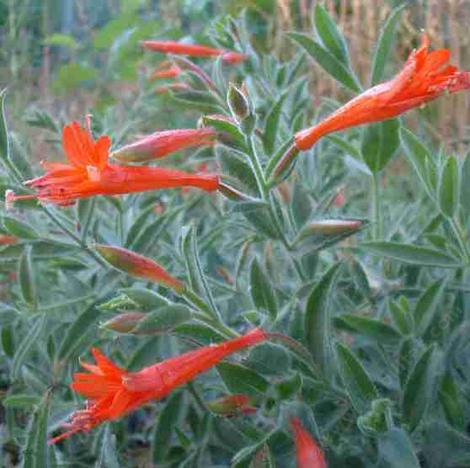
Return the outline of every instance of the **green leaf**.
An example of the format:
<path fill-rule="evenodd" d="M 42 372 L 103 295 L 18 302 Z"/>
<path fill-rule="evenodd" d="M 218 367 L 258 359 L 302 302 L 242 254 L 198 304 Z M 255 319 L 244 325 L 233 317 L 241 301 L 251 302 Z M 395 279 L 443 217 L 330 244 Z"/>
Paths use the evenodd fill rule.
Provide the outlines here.
<path fill-rule="evenodd" d="M 267 115 L 263 137 L 263 143 L 266 154 L 271 155 L 276 147 L 276 142 L 277 138 L 280 119 L 283 109 L 283 104 L 288 93 L 283 93 L 279 98 Z"/>
<path fill-rule="evenodd" d="M 309 55 L 328 73 L 347 88 L 355 92 L 360 92 L 361 88 L 355 75 L 347 68 L 333 55 L 325 49 L 318 43 L 305 34 L 297 33 L 291 32 L 293 33 L 288 33 L 288 37 L 292 39 L 304 48 Z"/>
<path fill-rule="evenodd" d="M 57 360 L 61 363 L 66 363 L 71 356 L 77 351 L 91 326 L 99 318 L 99 311 L 94 305 L 90 305 L 85 311 L 78 315 L 75 321 L 70 325 L 57 353 Z"/>
<path fill-rule="evenodd" d="M 443 295 L 445 283 L 445 279 L 439 279 L 430 285 L 419 298 L 415 306 L 414 313 L 414 318 L 416 326 L 416 332 L 418 336 L 423 336 L 431 324 L 437 311 L 437 307 L 441 300 Z"/>
<path fill-rule="evenodd" d="M 49 462 L 47 438 L 47 429 L 50 398 L 49 392 L 47 392 L 31 417 L 27 434 L 26 444 L 23 450 L 23 459 L 22 468 L 45 468 L 49 467 Z"/>
<path fill-rule="evenodd" d="M 314 17 L 313 17 L 316 30 L 325 48 L 339 61 L 349 68 L 349 56 L 345 39 L 337 27 L 335 22 L 331 17 L 326 9 L 322 5 L 317 4 L 314 11 Z"/>
<path fill-rule="evenodd" d="M 397 7 L 390 13 L 381 29 L 374 53 L 371 69 L 372 70 L 371 77 L 371 84 L 375 85 L 382 81 L 385 69 L 393 44 L 396 33 L 396 26 L 401 17 L 401 13 L 407 5 L 406 3 Z"/>
<path fill-rule="evenodd" d="M 388 257 L 401 262 L 414 265 L 430 266 L 446 268 L 458 268 L 462 266 L 458 259 L 434 249 L 431 248 L 395 242 L 379 242 L 368 242 L 360 244 L 359 247 L 374 255 Z"/>
<path fill-rule="evenodd" d="M 462 166 L 461 177 L 461 189 L 460 200 L 464 201 L 461 205 L 462 209 L 468 219 L 470 215 L 470 203 L 467 202 L 467 200 L 470 200 L 470 151 L 466 156 Z"/>
<path fill-rule="evenodd" d="M 194 226 L 190 226 L 185 228 L 181 238 L 181 249 L 184 255 L 186 267 L 189 277 L 189 282 L 192 290 L 203 297 L 208 300 L 212 314 L 217 318 L 219 313 L 210 289 L 199 258 L 197 240 Z"/>
<path fill-rule="evenodd" d="M 416 428 L 426 412 L 431 400 L 435 379 L 434 352 L 434 347 L 432 346 L 425 351 L 415 365 L 410 374 L 403 393 L 402 408 L 403 419 L 408 425 L 411 432 Z"/>
<path fill-rule="evenodd" d="M 364 130 L 361 150 L 364 161 L 372 172 L 376 174 L 383 170 L 396 152 L 399 145 L 399 130 L 400 124 L 398 119 L 391 119 L 385 121 L 368 125 Z"/>
<path fill-rule="evenodd" d="M 439 206 L 443 214 L 451 219 L 456 212 L 459 206 L 460 187 L 459 178 L 459 165 L 456 157 L 449 156 L 445 162 L 445 163 L 440 174 L 438 190 Z"/>
<path fill-rule="evenodd" d="M 243 365 L 233 363 L 223 362 L 217 365 L 217 368 L 221 377 L 228 389 L 232 393 L 239 393 L 249 395 L 247 396 L 259 397 L 265 394 L 269 385 L 268 381 L 257 372 Z"/>
<path fill-rule="evenodd" d="M 392 301 L 389 305 L 391 314 L 395 325 L 400 331 L 403 335 L 407 335 L 411 334 L 414 326 L 414 321 L 409 309 L 402 306 L 402 305 Z"/>
<path fill-rule="evenodd" d="M 78 44 L 74 37 L 70 35 L 61 33 L 55 33 L 48 36 L 43 40 L 44 45 L 62 46 L 67 47 L 71 49 L 76 49 L 78 46 Z"/>
<path fill-rule="evenodd" d="M 362 414 L 368 411 L 373 400 L 378 398 L 378 393 L 373 383 L 362 365 L 349 348 L 341 343 L 337 343 L 336 348 L 339 367 L 342 379 L 353 406 L 358 413 Z"/>
<path fill-rule="evenodd" d="M 189 308 L 183 305 L 175 304 L 159 308 L 158 310 L 148 313 L 143 319 L 139 321 L 138 325 L 133 329 L 131 333 L 136 334 L 145 334 L 164 333 L 174 329 L 177 326 L 191 319 L 191 312 Z"/>
<path fill-rule="evenodd" d="M 124 294 L 132 301 L 136 303 L 141 307 L 147 310 L 165 306 L 169 305 L 169 300 L 157 293 L 151 290 L 140 287 L 133 287 L 131 288 L 127 288 L 121 289 L 118 291 Z"/>
<path fill-rule="evenodd" d="M 158 419 L 153 436 L 152 451 L 153 462 L 159 465 L 164 462 L 170 448 L 171 437 L 175 429 L 186 413 L 188 404 L 187 404 L 184 392 L 174 392 L 169 397 L 164 407 L 159 413 Z"/>
<path fill-rule="evenodd" d="M 430 198 L 433 199 L 433 194 L 434 188 L 430 183 L 430 179 L 428 176 L 428 172 L 434 163 L 430 152 L 418 138 L 411 132 L 402 126 L 401 126 L 400 133 L 400 139 L 404 149 L 404 153 L 411 166 L 413 167 L 418 178 L 421 182 L 425 190 Z"/>
<path fill-rule="evenodd" d="M 262 343 L 251 350 L 251 351 L 247 359 L 243 363 L 264 375 L 285 375 L 290 371 L 291 363 L 290 354 L 282 347 L 278 345 L 270 343 Z"/>
<path fill-rule="evenodd" d="M 10 158 L 11 163 L 16 170 L 16 171 L 23 179 L 28 180 L 34 177 L 33 173 L 28 156 L 27 157 L 25 149 L 20 142 L 16 135 L 13 133 L 9 136 L 11 137 Z"/>
<path fill-rule="evenodd" d="M 231 183 L 234 178 L 242 184 L 241 190 L 249 191 L 249 193 L 259 195 L 259 193 L 255 175 L 251 167 L 242 157 L 237 151 L 221 146 L 217 146 L 216 151 L 217 159 L 224 175 Z"/>
<path fill-rule="evenodd" d="M 16 379 L 21 368 L 26 358 L 36 344 L 39 337 L 43 331 L 46 323 L 46 319 L 44 315 L 43 315 L 31 323 L 31 326 L 28 333 L 24 335 L 23 339 L 15 351 L 13 361 L 11 367 L 11 379 L 14 380 Z"/>
<path fill-rule="evenodd" d="M 399 365 L 398 369 L 400 384 L 401 388 L 404 389 L 410 373 L 416 361 L 416 355 L 417 351 L 414 338 L 410 337 L 404 340 L 401 344 L 399 351 Z"/>
<path fill-rule="evenodd" d="M 402 338 L 401 337 L 400 333 L 392 327 L 379 320 L 367 317 L 350 314 L 344 314 L 338 317 L 335 317 L 334 322 L 336 327 L 366 336 L 380 343 L 395 343 Z"/>
<path fill-rule="evenodd" d="M 447 422 L 456 429 L 460 431 L 464 431 L 466 422 L 465 417 L 465 411 L 460 396 L 460 390 L 451 374 L 447 373 L 442 379 L 439 391 L 439 400 L 444 411 Z"/>
<path fill-rule="evenodd" d="M 394 427 L 382 436 L 379 440 L 379 454 L 382 460 L 384 461 L 387 468 L 420 468 L 420 464 L 415 454 L 413 445 L 407 433 L 402 429 Z"/>
<path fill-rule="evenodd" d="M 110 48 L 116 39 L 127 30 L 131 29 L 137 21 L 136 15 L 132 13 L 127 13 L 121 15 L 107 23 L 93 38 L 93 46 L 98 49 L 106 49 Z"/>
<path fill-rule="evenodd" d="M 13 217 L 9 216 L 3 216 L 3 223 L 4 227 L 10 234 L 23 239 L 37 239 L 39 236 L 35 229 L 30 226 L 30 224 L 27 224 Z"/>
<path fill-rule="evenodd" d="M 7 408 L 24 409 L 28 409 L 39 404 L 41 400 L 40 396 L 35 395 L 21 394 L 14 394 L 8 396 L 2 400 L 2 405 Z"/>
<path fill-rule="evenodd" d="M 18 271 L 18 280 L 20 285 L 20 289 L 23 300 L 34 310 L 37 306 L 37 295 L 35 274 L 32 261 L 32 251 L 31 246 L 27 246 L 24 251 L 19 260 Z"/>
<path fill-rule="evenodd" d="M 95 468 L 120 468 L 121 465 L 118 460 L 117 455 L 116 436 L 112 433 L 110 424 L 106 424 L 101 442 L 101 448 L 99 458 L 96 463 Z"/>
<path fill-rule="evenodd" d="M 5 88 L 0 91 L 0 160 L 5 164 L 9 160 L 10 150 L 5 110 L 5 101 L 7 89 Z"/>
<path fill-rule="evenodd" d="M 268 311 L 272 319 L 275 319 L 277 312 L 277 303 L 274 290 L 269 280 L 259 264 L 256 258 L 252 261 L 250 277 L 251 288 L 250 290 L 253 302 L 257 308 Z"/>
<path fill-rule="evenodd" d="M 321 372 L 326 376 L 329 371 L 331 374 L 331 337 L 330 314 L 329 309 L 334 286 L 341 264 L 337 263 L 330 268 L 322 277 L 319 282 L 315 285 L 308 298 L 305 313 L 305 333 L 307 345 L 312 354 L 314 360 Z"/>

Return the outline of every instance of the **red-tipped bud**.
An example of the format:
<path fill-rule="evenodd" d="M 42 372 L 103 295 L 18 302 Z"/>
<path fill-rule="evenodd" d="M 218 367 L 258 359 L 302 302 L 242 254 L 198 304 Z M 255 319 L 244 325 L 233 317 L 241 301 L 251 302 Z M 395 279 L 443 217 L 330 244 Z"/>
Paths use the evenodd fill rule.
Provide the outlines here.
<path fill-rule="evenodd" d="M 361 229 L 364 225 L 364 221 L 360 220 L 352 219 L 324 219 L 311 222 L 305 228 L 305 234 L 317 234 L 329 236 L 333 236 L 345 234 L 351 234 Z"/>
<path fill-rule="evenodd" d="M 180 129 L 160 131 L 144 137 L 130 144 L 123 146 L 112 153 L 113 157 L 122 162 L 142 162 L 161 158 L 180 150 L 192 147 L 213 145 L 216 137 L 216 132 L 211 128 L 204 128 L 202 129 Z"/>
<path fill-rule="evenodd" d="M 100 327 L 121 333 L 130 333 L 147 314 L 140 312 L 128 312 L 120 314 L 105 322 Z"/>
<path fill-rule="evenodd" d="M 165 63 L 165 66 L 160 67 L 152 73 L 149 79 L 153 81 L 160 79 L 173 79 L 178 77 L 181 73 L 181 68 L 175 64 L 171 64 Z"/>
<path fill-rule="evenodd" d="M 207 403 L 207 405 L 211 411 L 219 415 L 228 416 L 233 416 L 239 414 L 251 414 L 257 411 L 257 408 L 251 406 L 251 399 L 247 395 L 239 394 L 235 394 L 233 395 L 229 395 L 212 401 Z"/>
<path fill-rule="evenodd" d="M 158 264 L 153 260 L 126 249 L 119 247 L 97 244 L 96 249 L 112 266 L 133 276 L 141 278 L 164 285 L 172 289 L 178 293 L 182 293 L 185 288 L 184 284 L 179 280 L 172 276 Z"/>
<path fill-rule="evenodd" d="M 234 64 L 238 64 L 244 62 L 249 57 L 245 54 L 236 52 L 227 52 L 222 55 L 222 60 L 227 63 Z"/>
<path fill-rule="evenodd" d="M 9 245 L 14 244 L 18 242 L 18 238 L 17 237 L 12 235 L 0 234 L 0 245 Z"/>

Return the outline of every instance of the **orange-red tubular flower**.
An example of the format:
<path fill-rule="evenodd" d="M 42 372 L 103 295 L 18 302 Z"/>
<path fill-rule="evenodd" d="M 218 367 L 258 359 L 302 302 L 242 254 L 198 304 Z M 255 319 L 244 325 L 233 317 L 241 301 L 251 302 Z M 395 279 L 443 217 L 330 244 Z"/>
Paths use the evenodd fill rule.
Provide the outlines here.
<path fill-rule="evenodd" d="M 163 398 L 176 388 L 190 381 L 200 374 L 208 370 L 220 362 L 224 358 L 233 353 L 266 340 L 269 335 L 261 329 L 255 329 L 242 336 L 214 345 L 206 346 L 150 366 L 136 372 L 130 372 L 117 366 L 97 349 L 91 350 L 97 364 L 84 363 L 80 364 L 90 373 L 75 373 L 71 388 L 88 399 L 85 409 L 76 411 L 72 416 L 66 432 L 50 440 L 50 443 L 54 443 L 75 433 L 90 430 L 103 422 L 116 419 L 140 407 L 150 401 Z"/>
<path fill-rule="evenodd" d="M 122 162 L 141 162 L 161 158 L 180 150 L 192 147 L 201 146 L 214 145 L 217 134 L 213 128 L 190 129 L 177 129 L 173 130 L 159 131 L 144 137 L 115 151 L 110 155 Z"/>
<path fill-rule="evenodd" d="M 7 202 L 12 202 L 19 199 L 36 199 L 61 205 L 68 205 L 79 199 L 99 195 L 116 195 L 153 190 L 188 186 L 199 188 L 206 191 L 218 190 L 219 178 L 217 174 L 193 174 L 169 168 L 124 166 L 109 164 L 108 159 L 111 142 L 109 136 L 102 136 L 95 142 L 89 132 L 81 127 L 76 121 L 65 127 L 63 131 L 63 147 L 69 163 L 57 163 L 41 162 L 47 173 L 24 183 L 37 191 L 35 195 L 15 195 L 9 192 Z"/>
<path fill-rule="evenodd" d="M 149 50 L 180 55 L 186 55 L 196 57 L 216 57 L 221 56 L 222 60 L 227 63 L 236 64 L 243 62 L 248 57 L 244 54 L 211 47 L 202 45 L 182 43 L 175 41 L 166 41 L 146 40 L 141 43 L 143 47 Z"/>
<path fill-rule="evenodd" d="M 158 283 L 162 284 L 180 293 L 184 290 L 184 284 L 179 280 L 172 276 L 156 262 L 149 258 L 124 248 L 107 245 L 97 244 L 95 248 L 112 266 L 133 276 L 141 278 Z"/>
<path fill-rule="evenodd" d="M 327 466 L 323 452 L 309 433 L 303 427 L 299 419 L 294 417 L 290 420 L 292 429 L 294 434 L 294 439 L 296 450 L 297 468 L 327 468 Z"/>
<path fill-rule="evenodd" d="M 175 64 L 171 64 L 173 63 L 166 61 L 161 64 L 161 66 L 150 76 L 150 80 L 167 79 L 171 79 L 176 78 L 180 75 L 182 71 L 180 67 Z"/>
<path fill-rule="evenodd" d="M 429 41 L 427 36 L 423 35 L 421 47 L 411 53 L 402 71 L 392 79 L 369 89 L 347 103 L 314 127 L 298 132 L 295 136 L 295 145 L 298 150 L 306 150 L 312 147 L 321 137 L 330 133 L 367 123 L 380 121 L 392 118 L 434 99 L 446 92 L 451 93 L 470 88 L 470 71 L 459 71 L 455 66 L 449 65 L 450 51 L 446 49 L 440 49 L 429 52 Z"/>

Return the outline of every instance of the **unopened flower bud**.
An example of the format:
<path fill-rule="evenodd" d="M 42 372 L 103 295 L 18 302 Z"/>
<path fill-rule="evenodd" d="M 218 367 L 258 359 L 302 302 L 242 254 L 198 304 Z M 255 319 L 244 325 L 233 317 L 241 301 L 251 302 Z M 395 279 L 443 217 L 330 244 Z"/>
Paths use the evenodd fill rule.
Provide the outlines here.
<path fill-rule="evenodd" d="M 141 312 L 129 312 L 120 314 L 105 322 L 100 327 L 121 333 L 130 333 L 146 315 L 145 313 Z"/>
<path fill-rule="evenodd" d="M 242 394 L 236 394 L 232 395 L 229 395 L 212 401 L 207 403 L 207 405 L 211 411 L 219 415 L 228 416 L 233 416 L 237 414 L 250 414 L 255 412 L 258 410 L 256 408 L 250 405 L 251 401 L 250 397 Z"/>
<path fill-rule="evenodd" d="M 231 83 L 230 83 L 228 92 L 227 97 L 227 102 L 232 113 L 237 122 L 240 123 L 247 119 L 251 113 L 250 106 L 247 95 L 240 89 Z"/>
<path fill-rule="evenodd" d="M 141 278 L 161 284 L 165 285 L 178 293 L 182 293 L 185 288 L 184 284 L 179 280 L 172 276 L 153 260 L 126 249 L 119 247 L 97 244 L 96 249 L 112 266 L 133 276 Z"/>

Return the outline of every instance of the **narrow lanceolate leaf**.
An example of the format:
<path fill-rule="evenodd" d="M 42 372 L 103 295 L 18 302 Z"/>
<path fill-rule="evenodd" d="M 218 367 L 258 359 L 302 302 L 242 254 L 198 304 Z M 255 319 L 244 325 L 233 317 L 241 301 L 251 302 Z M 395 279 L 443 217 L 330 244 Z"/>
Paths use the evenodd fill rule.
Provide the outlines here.
<path fill-rule="evenodd" d="M 387 18 L 380 32 L 374 53 L 371 70 L 372 70 L 371 79 L 371 84 L 375 85 L 383 80 L 385 68 L 391 51 L 396 33 L 396 27 L 401 17 L 401 13 L 407 4 L 402 4 L 394 9 Z"/>
<path fill-rule="evenodd" d="M 31 246 L 27 246 L 24 251 L 19 260 L 18 271 L 18 279 L 19 281 L 21 294 L 23 299 L 31 308 L 35 309 L 37 305 L 37 296 L 36 283 L 33 263 L 32 260 L 32 251 Z"/>
<path fill-rule="evenodd" d="M 267 276 L 256 259 L 254 259 L 251 266 L 250 283 L 251 281 L 251 296 L 256 307 L 267 311 L 273 319 L 277 316 L 277 303 L 275 293 L 271 284 Z"/>
<path fill-rule="evenodd" d="M 9 216 L 3 216 L 3 225 L 10 234 L 23 239 L 34 239 L 38 238 L 39 234 L 28 224 L 13 217 Z"/>
<path fill-rule="evenodd" d="M 445 283 L 445 279 L 441 279 L 432 283 L 419 298 L 416 304 L 414 312 L 414 317 L 416 329 L 416 334 L 419 336 L 423 336 L 431 324 L 437 311 L 437 307 L 441 300 L 443 295 Z"/>
<path fill-rule="evenodd" d="M 410 374 L 404 390 L 402 405 L 402 410 L 403 418 L 411 432 L 416 428 L 426 412 L 431 400 L 435 378 L 434 353 L 434 347 L 431 346 L 425 351 L 417 362 Z"/>
<path fill-rule="evenodd" d="M 336 348 L 339 367 L 342 379 L 353 406 L 357 412 L 362 414 L 368 411 L 371 403 L 378 395 L 376 388 L 362 365 L 348 347 L 338 342 Z"/>
<path fill-rule="evenodd" d="M 107 424 L 103 433 L 103 437 L 101 443 L 101 448 L 99 458 L 96 463 L 95 468 L 118 468 L 121 466 L 117 457 L 116 436 L 112 433 L 111 428 L 109 424 Z"/>
<path fill-rule="evenodd" d="M 460 187 L 459 178 L 459 165 L 456 157 L 450 156 L 445 163 L 440 174 L 438 190 L 439 196 L 439 206 L 442 213 L 449 218 L 453 217 L 457 210 L 459 205 Z"/>
<path fill-rule="evenodd" d="M 49 466 L 48 448 L 47 441 L 47 429 L 49 408 L 50 394 L 47 392 L 30 419 L 26 441 L 26 445 L 23 449 L 23 459 L 22 468 L 48 468 Z"/>
<path fill-rule="evenodd" d="M 430 180 L 427 176 L 427 174 L 430 169 L 430 165 L 434 164 L 431 153 L 417 137 L 412 132 L 401 126 L 400 135 L 400 139 L 404 149 L 404 153 L 414 170 L 416 175 L 422 184 L 428 195 L 433 198 L 434 187 L 430 185 Z"/>
<path fill-rule="evenodd" d="M 470 200 L 470 151 L 466 156 L 462 166 L 461 181 L 461 189 L 460 200 L 463 201 L 462 206 L 463 211 L 467 217 L 470 215 L 470 203 L 467 202 L 467 200 Z"/>
<path fill-rule="evenodd" d="M 440 267 L 445 268 L 458 268 L 462 266 L 459 260 L 447 254 L 432 248 L 394 242 L 382 242 L 368 242 L 360 244 L 361 248 L 374 255 L 383 256 L 405 263 L 416 265 Z"/>
<path fill-rule="evenodd" d="M 394 427 L 384 434 L 379 440 L 379 456 L 385 463 L 388 468 L 420 468 L 420 464 L 416 456 L 412 442 L 407 434 L 404 430 L 397 427 Z"/>
<path fill-rule="evenodd" d="M 361 152 L 364 161 L 372 172 L 375 174 L 383 170 L 394 155 L 399 145 L 399 130 L 400 124 L 398 119 L 390 119 L 385 121 L 369 125 L 364 129 Z"/>
<path fill-rule="evenodd" d="M 11 379 L 14 380 L 16 379 L 23 364 L 28 355 L 36 344 L 39 337 L 44 329 L 46 322 L 45 314 L 36 320 L 31 322 L 29 332 L 25 335 L 23 339 L 15 351 L 15 352 L 11 368 Z"/>
<path fill-rule="evenodd" d="M 218 317 L 219 313 L 214 300 L 205 275 L 203 271 L 199 257 L 196 234 L 193 226 L 191 226 L 183 233 L 181 241 L 182 251 L 184 255 L 187 270 L 189 277 L 191 289 L 208 300 L 212 314 Z"/>
<path fill-rule="evenodd" d="M 267 380 L 255 371 L 243 365 L 225 362 L 221 362 L 217 367 L 221 377 L 230 392 L 236 394 L 245 394 L 249 396 L 258 397 L 265 394 L 269 384 Z"/>
<path fill-rule="evenodd" d="M 57 355 L 57 360 L 61 362 L 65 362 L 76 352 L 80 345 L 80 344 L 85 337 L 90 327 L 99 317 L 99 310 L 93 305 L 92 305 L 79 315 L 73 323 L 68 327 L 67 332 L 59 348 Z"/>
<path fill-rule="evenodd" d="M 137 326 L 132 331 L 132 333 L 139 334 L 145 334 L 164 333 L 174 329 L 177 326 L 191 319 L 191 312 L 189 308 L 183 305 L 177 304 L 161 307 L 153 312 L 146 314 L 144 318 L 138 322 Z"/>
<path fill-rule="evenodd" d="M 322 46 L 307 35 L 293 32 L 287 35 L 304 48 L 309 55 L 328 73 L 339 82 L 352 91 L 360 93 L 361 89 L 357 79 L 350 69 L 346 68 L 338 59 Z"/>
<path fill-rule="evenodd" d="M 270 111 L 266 119 L 266 121 L 263 138 L 263 143 L 265 151 L 268 155 L 272 154 L 275 148 L 279 125 L 282 112 L 283 103 L 288 93 L 283 93 L 279 98 Z"/>
<path fill-rule="evenodd" d="M 9 158 L 9 147 L 8 132 L 6 123 L 5 108 L 6 88 L 0 91 L 0 159 L 4 164 Z"/>
<path fill-rule="evenodd" d="M 320 370 L 324 375 L 330 371 L 331 376 L 331 359 L 332 355 L 331 342 L 331 327 L 329 309 L 333 287 L 341 265 L 339 262 L 328 270 L 314 287 L 308 299 L 305 312 L 305 334 L 307 345 L 312 354 L 314 360 Z"/>
<path fill-rule="evenodd" d="M 325 48 L 342 63 L 346 66 L 349 66 L 349 57 L 346 42 L 343 36 L 336 26 L 336 24 L 327 11 L 322 5 L 317 4 L 314 11 L 314 22 L 316 30 Z"/>
<path fill-rule="evenodd" d="M 442 379 L 439 391 L 439 400 L 444 411 L 447 422 L 453 427 L 458 430 L 463 431 L 465 426 L 465 413 L 460 396 L 460 390 L 451 374 L 447 373 Z"/>
<path fill-rule="evenodd" d="M 159 413 L 158 420 L 155 429 L 152 446 L 153 462 L 159 464 L 164 461 L 170 448 L 171 437 L 175 428 L 176 428 L 187 409 L 187 404 L 184 392 L 176 392 L 169 397 L 164 407 Z"/>
<path fill-rule="evenodd" d="M 369 337 L 381 343 L 393 343 L 398 341 L 401 337 L 400 333 L 394 328 L 386 324 L 379 320 L 367 317 L 365 317 L 353 314 L 346 314 L 336 317 L 334 321 L 336 327 L 349 331 L 353 333 Z"/>

